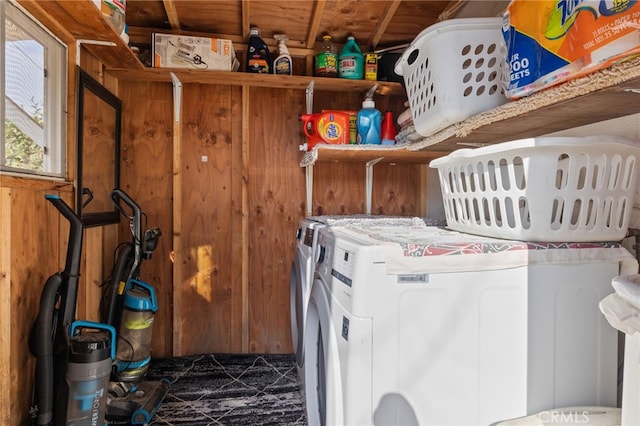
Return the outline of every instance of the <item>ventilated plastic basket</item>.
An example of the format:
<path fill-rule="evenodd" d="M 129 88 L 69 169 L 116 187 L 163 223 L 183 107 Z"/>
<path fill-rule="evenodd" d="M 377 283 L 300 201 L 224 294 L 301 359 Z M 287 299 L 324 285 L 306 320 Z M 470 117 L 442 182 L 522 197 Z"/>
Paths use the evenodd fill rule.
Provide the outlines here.
<path fill-rule="evenodd" d="M 625 237 L 633 205 L 637 183 L 640 147 L 636 142 L 617 136 L 601 135 L 585 137 L 552 137 L 517 140 L 480 148 L 457 150 L 447 156 L 431 161 L 430 167 L 438 169 L 448 228 L 457 231 L 513 240 L 559 242 L 587 242 L 618 241 Z"/>
<path fill-rule="evenodd" d="M 415 130 L 419 135 L 427 136 L 474 115 L 505 103 L 507 99 L 504 94 L 503 82 L 508 74 L 505 57 L 506 49 L 501 30 L 502 18 L 463 18 L 444 21 L 431 26 L 420 33 L 395 64 L 395 73 L 403 76 L 412 114 Z"/>

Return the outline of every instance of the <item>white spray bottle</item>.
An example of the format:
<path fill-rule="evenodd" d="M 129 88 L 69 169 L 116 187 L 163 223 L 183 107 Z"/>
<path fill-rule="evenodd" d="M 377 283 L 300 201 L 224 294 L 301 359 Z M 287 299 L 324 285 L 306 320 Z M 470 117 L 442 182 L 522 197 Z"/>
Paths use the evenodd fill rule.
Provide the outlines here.
<path fill-rule="evenodd" d="M 274 60 L 273 67 L 274 73 L 280 75 L 292 75 L 292 60 L 285 42 L 289 39 L 286 35 L 282 34 L 277 34 L 273 37 L 278 43 L 279 56 Z"/>

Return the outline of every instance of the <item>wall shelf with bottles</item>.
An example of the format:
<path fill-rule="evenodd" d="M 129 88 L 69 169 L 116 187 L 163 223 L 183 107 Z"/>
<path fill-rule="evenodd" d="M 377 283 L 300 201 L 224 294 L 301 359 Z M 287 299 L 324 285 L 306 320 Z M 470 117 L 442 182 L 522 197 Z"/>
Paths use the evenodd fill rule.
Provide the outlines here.
<path fill-rule="evenodd" d="M 511 102 L 477 115 L 428 137 L 416 137 L 413 143 L 395 146 L 392 151 L 384 152 L 359 146 L 347 149 L 321 145 L 314 153 L 306 153 L 301 164 L 305 166 L 320 161 L 357 161 L 366 162 L 382 156 L 388 162 L 426 162 L 461 148 L 470 148 L 524 138 L 535 137 L 576 127 L 640 113 L 640 57 L 635 57 L 605 69 L 534 94 L 526 98 Z"/>
<path fill-rule="evenodd" d="M 214 71 L 202 71 L 186 69 L 154 68 L 148 68 L 141 70 L 133 70 L 125 68 L 108 69 L 108 72 L 119 80 L 134 81 L 140 81 L 171 82 L 171 73 L 175 74 L 183 83 L 219 84 L 254 87 L 290 89 L 305 89 L 311 81 L 315 81 L 315 90 L 328 91 L 348 91 L 365 92 L 371 88 L 374 84 L 378 84 L 377 94 L 383 95 L 406 96 L 403 86 L 399 83 L 322 77 L 300 76 L 295 75 L 289 76 L 266 74 L 256 74 L 240 72 Z"/>
<path fill-rule="evenodd" d="M 411 145 L 396 147 L 385 155 L 388 161 L 422 161 L 421 156 L 434 157 L 460 148 L 478 146 L 527 137 L 532 137 L 614 118 L 640 113 L 640 56 L 585 77 L 591 81 L 584 84 L 575 80 L 486 112 L 490 117 L 486 122 L 476 123 L 464 130 L 454 129 L 422 139 Z M 303 76 L 283 76 L 229 72 L 146 68 L 99 12 L 92 0 L 59 1 L 41 0 L 17 0 L 32 14 L 67 42 L 90 39 L 112 42 L 112 46 L 87 44 L 83 46 L 104 63 L 107 71 L 118 79 L 132 81 L 157 81 L 170 82 L 172 72 L 184 83 L 219 84 L 290 89 L 305 89 L 311 81 L 315 81 L 315 90 L 365 92 L 377 83 L 379 95 L 406 96 L 404 87 L 398 83 Z M 378 156 L 374 149 L 335 150 L 323 148 L 318 150 L 317 161 L 370 161 Z M 414 151 L 426 151 L 428 154 L 418 154 Z M 472 117 L 466 124 L 475 123 Z M 554 98 L 554 92 L 562 95 Z"/>

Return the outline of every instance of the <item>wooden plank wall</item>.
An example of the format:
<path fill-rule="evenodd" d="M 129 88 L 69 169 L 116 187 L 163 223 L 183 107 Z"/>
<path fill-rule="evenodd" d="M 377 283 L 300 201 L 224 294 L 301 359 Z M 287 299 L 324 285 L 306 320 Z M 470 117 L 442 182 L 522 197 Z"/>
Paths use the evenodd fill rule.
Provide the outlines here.
<path fill-rule="evenodd" d="M 154 354 L 158 356 L 219 352 L 291 353 L 289 315 L 289 278 L 298 221 L 306 215 L 305 171 L 299 165 L 301 154 L 297 146 L 304 141 L 298 117 L 306 105 L 304 91 L 288 89 L 247 88 L 220 85 L 184 84 L 180 136 L 172 148 L 172 86 L 166 83 L 119 82 L 119 92 L 124 106 L 123 129 L 122 180 L 125 188 L 139 198 L 141 204 L 163 229 L 163 236 L 152 263 L 142 271 L 159 291 L 160 308 L 154 328 Z M 364 187 L 365 168 L 363 163 L 320 163 L 315 166 L 314 214 L 353 214 L 365 212 Z M 372 211 L 379 214 L 419 215 L 424 213 L 424 165 L 378 165 L 375 170 Z M 361 94 L 321 93 L 316 94 L 315 110 L 346 108 L 357 109 L 363 100 Z M 177 149 L 179 187 L 173 193 L 171 187 L 171 155 Z M 176 254 L 174 268 L 179 268 L 180 282 L 171 284 L 171 264 L 166 260 L 172 251 Z M 380 109 L 397 108 L 397 100 L 381 99 Z M 171 229 L 174 212 L 179 215 L 179 229 Z M 173 232 L 180 244 L 173 248 L 169 236 Z M 172 204 L 173 197 L 178 197 L 180 209 L 176 211 Z"/>
<path fill-rule="evenodd" d="M 172 352 L 172 266 L 170 258 L 172 247 L 172 125 L 173 114 L 172 89 L 170 84 L 119 82 L 119 95 L 123 105 L 121 149 L 121 186 L 140 206 L 146 217 L 142 228 L 159 227 L 162 233 L 158 246 L 149 260 L 144 260 L 141 267 L 141 278 L 155 288 L 158 302 L 158 312 L 154 320 L 153 330 L 152 351 L 153 356 L 170 356 Z M 127 220 L 120 220 L 119 242 L 131 241 L 132 237 Z"/>
<path fill-rule="evenodd" d="M 179 231 L 181 237 L 180 256 L 173 267 L 181 267 L 181 282 L 174 283 L 174 296 L 180 309 L 176 311 L 174 351 L 181 353 L 242 352 L 242 268 L 241 263 L 242 233 L 242 176 L 240 167 L 242 163 L 241 87 L 189 84 L 184 86 L 181 130 L 181 211 L 173 214 L 179 214 L 182 227 Z"/>
<path fill-rule="evenodd" d="M 0 233 L 3 249 L 0 258 L 0 288 L 3 294 L 0 318 L 2 338 L 0 362 L 0 381 L 5 389 L 1 397 L 0 424 L 24 424 L 28 416 L 35 371 L 35 359 L 29 352 L 29 336 L 39 308 L 42 287 L 49 276 L 63 269 L 66 250 L 66 240 L 69 230 L 68 223 L 45 198 L 45 194 L 59 194 L 68 203 L 73 203 L 72 192 L 58 188 L 53 184 L 39 183 L 32 185 L 20 179 L 2 179 L 0 191 Z"/>
<path fill-rule="evenodd" d="M 304 91 L 251 88 L 249 95 L 249 102 L 248 193 L 248 210 L 249 214 L 248 261 L 248 348 L 249 352 L 283 353 L 292 351 L 290 333 L 289 306 L 289 278 L 296 231 L 300 217 L 304 217 L 305 207 L 304 170 L 299 167 L 300 153 L 298 149 L 300 126 L 298 115 L 305 111 Z"/>

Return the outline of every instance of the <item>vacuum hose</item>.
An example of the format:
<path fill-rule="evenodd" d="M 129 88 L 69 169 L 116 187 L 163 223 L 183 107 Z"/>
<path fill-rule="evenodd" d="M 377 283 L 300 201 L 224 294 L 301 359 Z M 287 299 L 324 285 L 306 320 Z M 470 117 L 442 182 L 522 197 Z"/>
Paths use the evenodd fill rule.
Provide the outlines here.
<path fill-rule="evenodd" d="M 40 308 L 36 322 L 36 367 L 37 389 L 36 401 L 38 409 L 37 425 L 53 425 L 54 403 L 54 368 L 53 355 L 54 325 L 55 307 L 59 289 L 62 282 L 62 278 L 60 273 L 51 276 L 47 279 L 42 292 L 40 300 Z"/>
<path fill-rule="evenodd" d="M 68 220 L 70 225 L 65 268 L 62 272 L 52 275 L 45 283 L 41 297 L 35 332 L 36 340 L 34 345 L 37 359 L 35 399 L 38 413 L 36 420 L 38 425 L 62 424 L 65 420 L 67 397 L 66 391 L 65 372 L 68 359 L 69 331 L 75 317 L 83 233 L 83 224 L 79 216 L 57 195 L 46 195 L 45 198 Z"/>
<path fill-rule="evenodd" d="M 61 301 L 62 318 L 58 321 L 59 326 L 66 326 L 70 327 L 75 318 L 75 310 L 77 298 L 77 292 L 79 277 L 83 235 L 83 224 L 81 220 L 75 213 L 59 196 L 51 195 L 46 195 L 45 198 L 60 212 L 63 217 L 67 219 L 70 225 L 66 257 L 64 273 L 67 281 L 66 288 L 61 289 L 61 293 L 64 297 Z"/>
<path fill-rule="evenodd" d="M 132 267 L 131 256 L 133 249 L 132 244 L 126 244 L 121 249 L 117 258 L 110 281 L 105 289 L 103 300 L 103 305 L 101 306 L 102 322 L 118 328 L 120 325 L 117 320 L 122 315 L 122 303 L 119 296 L 121 280 L 126 283 L 128 277 L 124 274 L 129 274 Z"/>

